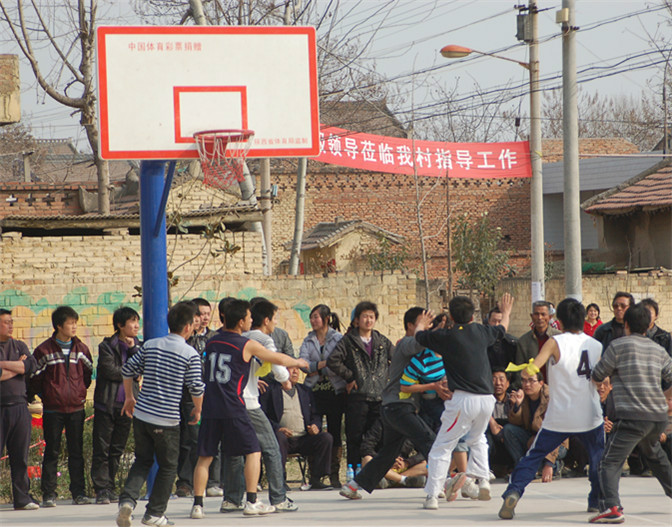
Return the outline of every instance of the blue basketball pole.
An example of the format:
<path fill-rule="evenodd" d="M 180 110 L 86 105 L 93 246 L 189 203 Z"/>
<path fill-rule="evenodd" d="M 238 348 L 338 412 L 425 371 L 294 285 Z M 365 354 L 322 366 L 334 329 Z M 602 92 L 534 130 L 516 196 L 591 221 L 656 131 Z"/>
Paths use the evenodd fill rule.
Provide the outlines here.
<path fill-rule="evenodd" d="M 141 244 L 142 293 L 143 313 L 143 334 L 144 340 L 168 335 L 167 314 L 169 304 L 168 291 L 166 240 L 165 205 L 161 197 L 168 191 L 170 184 L 169 178 L 164 181 L 165 169 L 165 161 L 142 161 L 140 171 L 140 222 Z"/>

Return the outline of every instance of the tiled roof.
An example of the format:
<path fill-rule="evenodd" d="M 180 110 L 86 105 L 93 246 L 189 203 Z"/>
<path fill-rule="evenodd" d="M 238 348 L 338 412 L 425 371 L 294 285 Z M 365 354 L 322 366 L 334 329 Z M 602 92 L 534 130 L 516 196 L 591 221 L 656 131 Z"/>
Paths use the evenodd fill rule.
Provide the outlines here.
<path fill-rule="evenodd" d="M 337 222 L 320 222 L 303 237 L 301 249 L 302 251 L 311 249 L 328 247 L 347 234 L 355 230 L 362 230 L 378 236 L 383 236 L 387 238 L 392 242 L 396 244 L 402 243 L 404 239 L 403 237 L 364 221 L 358 220 L 353 220 Z"/>
<path fill-rule="evenodd" d="M 591 198 L 582 204 L 582 208 L 589 213 L 605 215 L 619 215 L 628 214 L 639 210 L 649 212 L 672 207 L 672 160 L 665 160 L 651 169 L 644 172 L 618 186 Z"/>

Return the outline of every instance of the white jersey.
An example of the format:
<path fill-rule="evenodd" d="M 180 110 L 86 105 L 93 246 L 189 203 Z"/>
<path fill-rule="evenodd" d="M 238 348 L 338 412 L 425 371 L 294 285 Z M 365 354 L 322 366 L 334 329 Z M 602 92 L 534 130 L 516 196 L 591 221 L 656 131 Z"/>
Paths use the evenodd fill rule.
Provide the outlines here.
<path fill-rule="evenodd" d="M 601 343 L 581 332 L 577 334 L 566 332 L 552 337 L 558 344 L 560 359 L 556 362 L 552 356 L 547 366 L 550 401 L 542 425 L 544 429 L 557 432 L 584 432 L 596 428 L 603 420 L 600 402 L 596 387 L 590 380 L 592 370 L 601 357 L 602 349 Z"/>
<path fill-rule="evenodd" d="M 259 401 L 258 380 L 257 372 L 263 363 L 257 357 L 252 357 L 250 364 L 250 372 L 248 381 L 244 389 L 243 396 L 247 410 L 261 408 Z M 258 342 L 271 351 L 277 352 L 274 342 L 270 336 L 257 329 L 242 333 L 242 336 Z M 286 367 L 274 364 L 270 367 L 277 382 L 284 382 L 289 379 L 289 373 Z"/>

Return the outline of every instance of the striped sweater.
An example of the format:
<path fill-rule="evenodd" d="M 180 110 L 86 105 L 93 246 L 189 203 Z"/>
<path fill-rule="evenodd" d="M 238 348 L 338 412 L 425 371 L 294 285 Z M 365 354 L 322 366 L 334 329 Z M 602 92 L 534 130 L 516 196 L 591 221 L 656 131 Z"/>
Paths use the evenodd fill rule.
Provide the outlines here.
<path fill-rule="evenodd" d="M 183 386 L 187 387 L 192 396 L 198 397 L 204 394 L 204 384 L 202 380 L 202 366 L 198 353 L 180 336 L 172 333 L 166 336 L 146 341 L 138 352 L 127 361 L 122 368 L 123 378 L 132 378 L 139 375 L 143 376 L 142 386 L 136 402 L 134 417 L 154 425 L 168 427 L 177 426 L 180 421 L 180 403 Z"/>
<path fill-rule="evenodd" d="M 614 398 L 616 419 L 648 421 L 667 421 L 667 403 L 661 387 L 661 380 L 672 382 L 672 359 L 663 348 L 643 335 L 634 334 L 613 340 L 606 349 L 602 357 L 593 370 L 591 379 L 600 382 L 609 375 L 613 388 L 612 393 Z"/>
<path fill-rule="evenodd" d="M 428 384 L 439 381 L 445 376 L 445 371 L 442 357 L 427 348 L 425 350 L 414 356 L 410 360 L 403 373 L 399 382 L 403 386 L 411 386 L 415 384 Z M 411 393 L 406 393 L 400 392 L 400 398 L 402 399 L 410 397 Z M 425 393 L 436 393 L 433 389 Z"/>

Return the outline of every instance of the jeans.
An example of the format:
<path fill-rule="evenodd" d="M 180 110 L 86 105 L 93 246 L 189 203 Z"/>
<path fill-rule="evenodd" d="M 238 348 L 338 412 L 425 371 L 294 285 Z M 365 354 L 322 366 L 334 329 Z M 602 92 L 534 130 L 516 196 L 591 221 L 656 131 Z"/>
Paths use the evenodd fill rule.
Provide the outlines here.
<path fill-rule="evenodd" d="M 121 408 L 114 408 L 112 414 L 96 408 L 93 421 L 92 444 L 91 479 L 96 493 L 105 490 L 113 491 L 115 487 L 115 479 L 122 453 L 123 454 L 132 424 L 132 419 L 121 414 Z"/>
<path fill-rule="evenodd" d="M 347 463 L 355 466 L 361 463 L 361 456 L 360 449 L 363 436 L 373 425 L 380 415 L 381 401 L 368 401 L 362 398 L 355 396 L 348 396 L 346 400 L 345 425 L 346 431 L 347 457 Z"/>
<path fill-rule="evenodd" d="M 70 479 L 70 491 L 73 498 L 85 495 L 85 486 L 83 448 L 83 431 L 85 415 L 85 411 L 82 410 L 70 413 L 48 412 L 43 413 L 43 428 L 45 444 L 42 471 L 41 489 L 44 499 L 56 498 L 57 478 L 57 467 L 63 429 L 65 429 L 68 458 L 68 468 Z"/>
<path fill-rule="evenodd" d="M 510 482 L 505 491 L 503 497 L 515 491 L 522 496 L 526 487 L 534 478 L 540 463 L 544 461 L 545 456 L 554 450 L 567 438 L 572 434 L 580 440 L 588 453 L 589 461 L 589 477 L 591 488 L 588 498 L 588 506 L 600 508 L 600 483 L 598 477 L 598 468 L 604 449 L 604 427 L 602 423 L 597 427 L 589 431 L 576 433 L 556 432 L 542 429 L 538 432 L 532 445 L 526 454 L 517 464 L 510 478 Z"/>
<path fill-rule="evenodd" d="M 177 486 L 193 487 L 193 475 L 198 457 L 197 446 L 198 442 L 199 424 L 193 425 L 189 423 L 194 405 L 190 394 L 185 387 L 180 404 L 180 412 L 181 416 L 179 428 L 180 429 L 179 444 L 179 454 L 177 464 Z"/>
<path fill-rule="evenodd" d="M 146 513 L 153 516 L 163 516 L 167 507 L 176 473 L 179 448 L 179 426 L 167 427 L 154 425 L 133 417 L 133 426 L 135 445 L 135 460 L 130 470 L 122 493 L 119 498 L 119 503 L 130 502 L 135 506 L 139 497 L 141 489 L 156 458 L 159 467 L 146 509 Z"/>
<path fill-rule="evenodd" d="M 381 412 L 383 424 L 383 445 L 374 458 L 366 464 L 355 478 L 360 487 L 370 493 L 393 465 L 400 452 L 406 438 L 410 439 L 416 449 L 427 459 L 436 435 L 421 417 L 416 413 L 413 405 L 409 403 L 392 403 L 382 407 Z"/>
<path fill-rule="evenodd" d="M 621 505 L 618 488 L 622 465 L 634 448 L 639 445 L 639 452 L 646 460 L 653 474 L 658 480 L 667 496 L 672 498 L 672 467 L 659 442 L 660 435 L 665 429 L 667 422 L 640 421 L 630 420 L 619 420 L 614 422 L 599 468 L 599 479 L 604 497 L 604 509 Z"/>
<path fill-rule="evenodd" d="M 30 483 L 27 471 L 27 464 L 31 433 L 31 416 L 25 403 L 0 407 L 0 456 L 6 445 L 11 474 L 13 504 L 16 509 L 22 507 L 33 501 L 29 493 Z"/>
<path fill-rule="evenodd" d="M 528 442 L 535 434 L 517 425 L 508 423 L 504 425 L 502 432 L 503 443 L 512 460 L 514 465 L 524 456 L 528 449 Z"/>
<path fill-rule="evenodd" d="M 273 428 L 261 408 L 247 410 L 250 419 L 260 445 L 269 487 L 269 501 L 273 506 L 286 500 L 284 470 L 280 450 Z M 245 490 L 245 481 L 243 472 L 245 460 L 243 456 L 224 457 L 223 463 L 225 467 L 224 471 L 226 478 L 225 488 L 226 500 L 236 504 L 241 504 Z"/>

